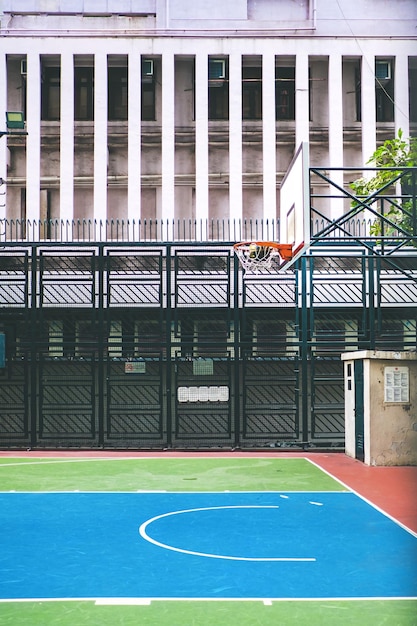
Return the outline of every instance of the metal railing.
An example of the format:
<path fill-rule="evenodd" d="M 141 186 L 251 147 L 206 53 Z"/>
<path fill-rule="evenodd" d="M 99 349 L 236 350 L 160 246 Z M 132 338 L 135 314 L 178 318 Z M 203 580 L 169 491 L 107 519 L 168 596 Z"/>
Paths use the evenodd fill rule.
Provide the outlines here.
<path fill-rule="evenodd" d="M 359 194 L 355 189 L 355 181 L 346 182 L 350 175 L 357 181 L 357 168 L 310 168 L 310 188 L 315 187 L 315 191 L 310 194 L 310 219 L 320 223 L 321 228 L 311 231 L 312 242 L 319 244 L 324 241 L 340 242 L 344 244 L 348 241 L 359 243 L 369 247 L 378 244 L 382 251 L 389 247 L 391 252 L 404 246 L 417 246 L 417 167 L 388 167 L 384 168 L 364 168 L 362 181 L 373 180 L 375 184 L 368 186 L 360 184 L 359 188 L 368 190 Z M 338 215 L 337 219 L 329 219 L 327 215 Z M 345 181 L 340 182 L 341 176 Z"/>
<path fill-rule="evenodd" d="M 125 220 L 121 219 L 107 220 L 84 219 L 80 220 L 62 220 L 58 219 L 42 220 L 1 219 L 0 224 L 0 242 L 36 242 L 47 241 L 64 243 L 89 242 L 181 242 L 223 242 L 257 240 L 268 241 L 280 241 L 280 220 L 187 220 Z M 372 219 L 353 217 L 343 227 L 351 236 L 369 237 Z M 316 235 L 329 227 L 329 220 L 323 217 L 319 217 L 311 221 L 311 234 Z"/>

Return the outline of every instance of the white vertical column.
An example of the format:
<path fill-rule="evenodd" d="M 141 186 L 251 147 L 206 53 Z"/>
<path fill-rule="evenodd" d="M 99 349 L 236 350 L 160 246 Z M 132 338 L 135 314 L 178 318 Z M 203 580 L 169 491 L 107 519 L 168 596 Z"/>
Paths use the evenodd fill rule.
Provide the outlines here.
<path fill-rule="evenodd" d="M 162 59 L 162 190 L 162 209 L 160 217 L 171 224 L 175 214 L 175 110 L 174 106 L 175 98 L 175 77 L 174 56 L 172 52 L 168 51 L 163 54 Z"/>
<path fill-rule="evenodd" d="M 229 204 L 230 202 L 229 213 L 230 219 L 237 221 L 242 218 L 242 58 L 240 53 L 232 53 L 229 58 Z"/>
<path fill-rule="evenodd" d="M 403 138 L 407 139 L 410 135 L 409 114 L 409 100 L 408 67 L 408 56 L 404 54 L 396 55 L 394 74 L 394 100 L 395 104 L 394 108 L 395 130 L 395 134 L 397 135 L 400 128 L 403 132 Z"/>
<path fill-rule="evenodd" d="M 308 55 L 303 52 L 298 52 L 296 56 L 295 83 L 295 87 L 296 91 L 295 98 L 296 127 L 295 132 L 295 151 L 297 151 L 302 142 L 309 142 L 309 76 Z"/>
<path fill-rule="evenodd" d="M 141 57 L 137 54 L 130 53 L 128 56 L 128 220 L 139 220 L 141 217 Z"/>
<path fill-rule="evenodd" d="M 195 169 L 196 191 L 196 220 L 204 222 L 209 218 L 209 170 L 208 147 L 208 55 L 204 52 L 198 52 L 195 58 Z"/>
<path fill-rule="evenodd" d="M 106 53 L 99 53 L 95 55 L 94 68 L 94 219 L 99 220 L 105 220 L 107 217 L 107 177 L 108 157 L 107 134 L 107 59 Z"/>
<path fill-rule="evenodd" d="M 6 55 L 2 54 L 0 57 L 0 112 L 7 111 L 7 74 Z M 7 136 L 3 136 L 0 140 L 0 178 L 6 181 L 7 171 Z M 4 182 L 0 187 L 0 219 L 6 219 L 6 182 Z M 5 128 L 6 119 L 2 116 L 0 123 L 2 124 L 1 129 Z M 1 227 L 0 232 L 0 239 L 5 228 Z"/>
<path fill-rule="evenodd" d="M 34 52 L 29 52 L 27 56 L 27 128 L 28 134 L 27 139 L 26 162 L 26 216 L 28 220 L 39 220 L 40 216 L 40 142 L 41 137 L 40 128 L 40 113 L 41 92 L 40 69 L 40 58 L 38 53 Z M 29 228 L 27 234 L 36 232 Z"/>
<path fill-rule="evenodd" d="M 396 137 L 401 129 L 403 139 L 407 140 L 410 135 L 409 112 L 408 56 L 403 55 L 396 55 L 394 73 L 394 110 L 395 132 Z M 401 183 L 396 183 L 396 194 L 401 195 L 402 191 L 402 187 Z"/>
<path fill-rule="evenodd" d="M 371 54 L 365 54 L 362 58 L 361 77 L 361 116 L 362 138 L 362 162 L 364 166 L 376 149 L 376 110 L 375 87 L 375 56 Z"/>
<path fill-rule="evenodd" d="M 74 61 L 73 54 L 65 52 L 61 56 L 61 95 L 60 104 L 61 108 L 60 115 L 60 220 L 72 220 L 74 215 Z"/>
<path fill-rule="evenodd" d="M 262 110 L 263 132 L 263 218 L 270 221 L 276 219 L 276 133 L 275 110 L 275 55 L 269 53 L 262 56 Z"/>
<path fill-rule="evenodd" d="M 329 123 L 329 161 L 330 167 L 343 168 L 344 163 L 343 158 L 343 101 L 342 78 L 342 59 L 340 54 L 332 53 L 329 57 L 328 75 Z M 333 221 L 343 214 L 343 202 L 341 198 L 332 198 L 330 201 L 330 217 Z M 330 172 L 330 179 L 335 182 L 338 186 L 343 187 L 343 170 Z M 330 187 L 329 191 L 331 195 L 341 196 L 340 192 L 334 187 Z"/>

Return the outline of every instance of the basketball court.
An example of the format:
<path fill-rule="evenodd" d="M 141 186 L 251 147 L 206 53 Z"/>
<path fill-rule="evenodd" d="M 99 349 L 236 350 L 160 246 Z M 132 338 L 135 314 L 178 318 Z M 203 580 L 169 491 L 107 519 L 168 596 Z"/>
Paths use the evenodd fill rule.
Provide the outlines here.
<path fill-rule="evenodd" d="M 47 623 L 69 624 L 66 607 L 81 607 L 77 623 L 179 624 L 183 611 L 190 616 L 203 604 L 208 608 L 195 624 L 227 624 L 232 606 L 237 623 L 273 624 L 284 610 L 288 624 L 297 623 L 307 604 L 321 617 L 317 624 L 366 624 L 358 614 L 358 606 L 372 604 L 376 616 L 383 605 L 389 605 L 389 611 L 396 611 L 395 625 L 412 625 L 417 606 L 417 521 L 414 500 L 407 490 L 397 492 L 401 518 L 412 522 L 409 527 L 367 496 L 351 488 L 325 466 L 340 463 L 341 473 L 355 475 L 365 488 L 370 469 L 380 476 L 399 475 L 417 468 L 369 468 L 340 454 L 237 455 L 137 456 L 72 453 L 56 458 L 50 453 L 30 454 L 20 457 L 0 456 L 0 517 L 1 521 L 0 612 L 5 624 Z M 122 621 L 127 614 L 145 618 L 150 607 L 166 614 L 151 621 Z M 258 606 L 258 622 L 242 622 L 252 611 L 249 606 Z M 114 621 L 116 607 L 121 621 L 107 622 L 101 611 L 107 608 Z M 44 617 L 38 622 L 25 621 L 33 609 Z M 328 606 L 335 606 L 334 611 L 324 619 Z M 415 487 L 415 470 L 408 487 Z"/>
<path fill-rule="evenodd" d="M 417 614 L 417 467 L 368 467 L 339 453 L 330 454 L 270 453 L 155 454 L 78 452 L 60 453 L 0 454 L 0 622 L 14 626 L 41 624 L 81 626 L 85 624 L 179 626 L 284 625 L 335 626 L 416 626 Z M 310 250 L 310 229 L 307 149 L 301 146 L 281 187 L 282 234 L 279 241 L 243 241 L 233 246 L 247 277 L 269 268 L 283 273 Z M 229 396 L 226 386 L 178 386 L 179 402 L 211 401 L 227 401 Z"/>

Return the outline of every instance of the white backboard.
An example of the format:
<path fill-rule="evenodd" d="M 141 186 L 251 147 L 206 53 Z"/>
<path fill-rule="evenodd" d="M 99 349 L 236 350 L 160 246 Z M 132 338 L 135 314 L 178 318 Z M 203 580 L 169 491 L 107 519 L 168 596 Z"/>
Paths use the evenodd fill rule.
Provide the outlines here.
<path fill-rule="evenodd" d="M 280 193 L 280 243 L 292 243 L 294 256 L 310 243 L 309 168 L 309 147 L 307 143 L 303 142 L 298 149 L 293 159 L 281 184 Z"/>

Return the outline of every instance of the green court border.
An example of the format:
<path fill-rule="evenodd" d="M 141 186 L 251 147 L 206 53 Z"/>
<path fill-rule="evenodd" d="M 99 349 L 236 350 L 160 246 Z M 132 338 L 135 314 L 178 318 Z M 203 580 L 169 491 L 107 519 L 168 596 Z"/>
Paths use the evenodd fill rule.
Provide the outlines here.
<path fill-rule="evenodd" d="M 347 491 L 346 487 L 304 458 L 285 458 L 179 457 L 171 458 L 159 457 L 126 458 L 24 459 L 0 458 L 0 491 L 123 491 L 156 490 L 193 492 L 226 491 Z M 17 474 L 16 467 L 20 469 Z"/>

